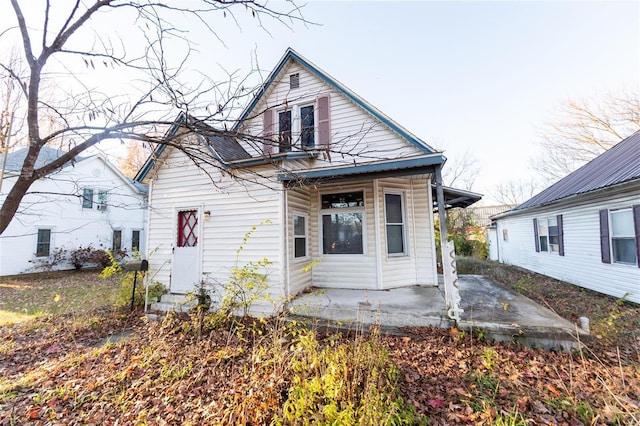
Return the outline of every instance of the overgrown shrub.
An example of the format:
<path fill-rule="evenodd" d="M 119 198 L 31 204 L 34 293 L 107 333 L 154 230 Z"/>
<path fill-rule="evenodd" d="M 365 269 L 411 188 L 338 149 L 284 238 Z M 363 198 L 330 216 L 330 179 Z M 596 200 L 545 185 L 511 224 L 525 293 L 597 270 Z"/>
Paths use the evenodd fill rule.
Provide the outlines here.
<path fill-rule="evenodd" d="M 106 279 L 115 276 L 119 279 L 120 285 L 118 297 L 114 305 L 120 308 L 130 306 L 133 294 L 133 303 L 134 307 L 139 307 L 144 306 L 146 293 L 144 282 L 144 273 L 138 271 L 135 293 L 133 293 L 133 288 L 136 272 L 130 271 L 125 271 L 116 257 L 108 250 L 99 250 L 105 253 L 108 260 L 108 264 L 101 273 L 101 278 Z M 148 294 L 151 301 L 158 299 L 162 294 L 166 293 L 166 287 L 161 283 L 155 282 L 149 285 L 149 290 Z M 132 255 L 135 259 L 140 257 L 140 253 L 135 253 Z"/>
<path fill-rule="evenodd" d="M 369 336 L 360 336 L 350 342 L 343 342 L 338 339 L 329 340 L 327 345 L 320 345 L 313 331 L 302 331 L 297 338 L 290 363 L 292 378 L 283 407 L 282 415 L 275 418 L 272 424 L 281 425 L 316 424 L 338 425 L 419 425 L 428 423 L 428 419 L 417 415 L 413 406 L 406 404 L 401 397 L 397 385 L 401 372 L 390 361 L 388 352 L 380 345 L 379 332 L 376 328 Z"/>
<path fill-rule="evenodd" d="M 36 271 L 45 271 L 49 272 L 57 269 L 61 269 L 59 267 L 67 264 L 68 260 L 68 251 L 62 246 L 51 250 L 49 256 L 43 257 L 37 257 L 29 262 L 34 264 L 33 269 Z"/>
<path fill-rule="evenodd" d="M 81 246 L 74 250 L 70 251 L 70 260 L 75 269 L 79 270 L 83 267 L 92 262 L 93 257 L 95 249 L 89 244 L 86 248 Z"/>

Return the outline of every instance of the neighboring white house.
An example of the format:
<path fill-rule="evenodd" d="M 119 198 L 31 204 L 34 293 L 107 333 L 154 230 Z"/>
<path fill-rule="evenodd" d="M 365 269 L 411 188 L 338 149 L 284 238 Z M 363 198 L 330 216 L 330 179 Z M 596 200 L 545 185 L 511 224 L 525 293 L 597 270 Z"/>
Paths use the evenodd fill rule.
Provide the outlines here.
<path fill-rule="evenodd" d="M 21 203 L 18 211 L 6 230 L 0 236 L 0 276 L 10 275 L 35 271 L 40 262 L 59 249 L 72 250 L 90 245 L 97 249 L 121 249 L 129 252 L 136 247 L 141 251 L 145 250 L 146 187 L 125 177 L 99 153 L 85 158 L 77 157 L 73 164 L 68 163 L 60 170 L 34 183 Z M 8 155 L 0 196 L 0 203 L 4 200 L 20 172 L 27 150 L 25 148 Z M 49 162 L 61 155 L 61 151 L 44 147 L 40 153 L 36 167 Z M 72 267 L 68 262 L 64 262 L 55 269 L 67 269 Z"/>
<path fill-rule="evenodd" d="M 176 294 L 191 292 L 198 282 L 225 283 L 228 278 L 245 235 L 254 225 L 258 225 L 239 255 L 238 266 L 265 258 L 271 262 L 267 269 L 270 295 L 275 299 L 293 295 L 311 286 L 342 288 L 379 289 L 417 285 L 437 285 L 436 256 L 433 225 L 434 206 L 466 206 L 480 199 L 478 194 L 441 187 L 441 197 L 437 201 L 434 176 L 445 162 L 444 156 L 413 135 L 294 51 L 289 48 L 260 91 L 244 111 L 236 128 L 237 138 L 221 137 L 213 129 L 182 114 L 166 138 L 182 137 L 194 151 L 203 146 L 218 162 L 209 165 L 197 154 L 191 159 L 178 148 L 161 145 L 135 178 L 150 185 L 149 245 L 151 274 Z M 304 268 L 316 260 L 313 268 Z"/>
<path fill-rule="evenodd" d="M 518 266 L 561 280 L 617 297 L 640 303 L 640 170 L 640 131 L 622 141 L 590 162 L 511 211 L 495 216 L 493 225 L 490 229 L 490 253 L 493 260 Z"/>

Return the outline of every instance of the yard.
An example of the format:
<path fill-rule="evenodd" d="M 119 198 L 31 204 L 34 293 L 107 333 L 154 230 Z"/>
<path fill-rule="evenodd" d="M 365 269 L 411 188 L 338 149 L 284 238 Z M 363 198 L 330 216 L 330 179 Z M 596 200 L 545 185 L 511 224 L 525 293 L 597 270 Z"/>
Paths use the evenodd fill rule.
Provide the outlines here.
<path fill-rule="evenodd" d="M 214 314 L 170 315 L 160 322 L 113 307 L 120 294 L 118 282 L 101 280 L 96 272 L 66 273 L 0 281 L 0 307 L 4 324 L 0 328 L 0 424 L 302 424 L 300 419 L 319 424 L 484 424 L 521 425 L 532 424 L 640 424 L 640 307 L 513 268 L 461 258 L 459 264 L 461 271 L 486 274 L 525 293 L 569 319 L 589 311 L 593 336 L 583 351 L 567 354 L 486 341 L 480 333 L 472 335 L 457 331 L 426 328 L 406 329 L 403 336 L 382 336 L 375 330 L 309 330 L 304 326 L 277 318 L 266 321 L 231 318 Z"/>

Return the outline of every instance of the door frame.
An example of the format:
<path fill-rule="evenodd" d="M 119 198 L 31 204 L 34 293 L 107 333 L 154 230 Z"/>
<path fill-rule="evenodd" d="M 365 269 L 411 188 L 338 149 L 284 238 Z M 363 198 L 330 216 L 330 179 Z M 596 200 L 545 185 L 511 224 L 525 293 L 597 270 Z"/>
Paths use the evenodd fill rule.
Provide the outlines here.
<path fill-rule="evenodd" d="M 198 205 L 189 205 L 177 207 L 174 207 L 173 212 L 172 225 L 171 260 L 171 275 L 169 289 L 169 293 L 174 293 L 172 286 L 174 279 L 175 254 L 174 250 L 177 246 L 178 234 L 178 214 L 182 211 L 186 211 L 195 210 L 197 215 L 198 224 L 197 237 L 198 241 L 197 250 L 198 262 L 197 260 L 198 269 L 197 274 L 200 279 L 202 276 L 203 264 L 204 224 L 204 204 L 200 204 Z M 179 295 L 184 293 L 175 293 Z M 194 286 L 194 292 L 196 289 Z"/>

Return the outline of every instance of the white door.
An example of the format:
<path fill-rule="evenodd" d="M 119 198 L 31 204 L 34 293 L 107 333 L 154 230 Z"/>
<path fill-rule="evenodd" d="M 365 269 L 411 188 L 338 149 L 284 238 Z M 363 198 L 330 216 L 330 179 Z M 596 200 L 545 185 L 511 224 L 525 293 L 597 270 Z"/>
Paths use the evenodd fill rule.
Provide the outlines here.
<path fill-rule="evenodd" d="M 200 280 L 200 266 L 199 227 L 199 211 L 196 209 L 180 210 L 177 213 L 177 220 L 176 239 L 174 244 L 173 253 L 171 285 L 170 293 L 187 293 L 195 290 L 195 286 Z"/>

